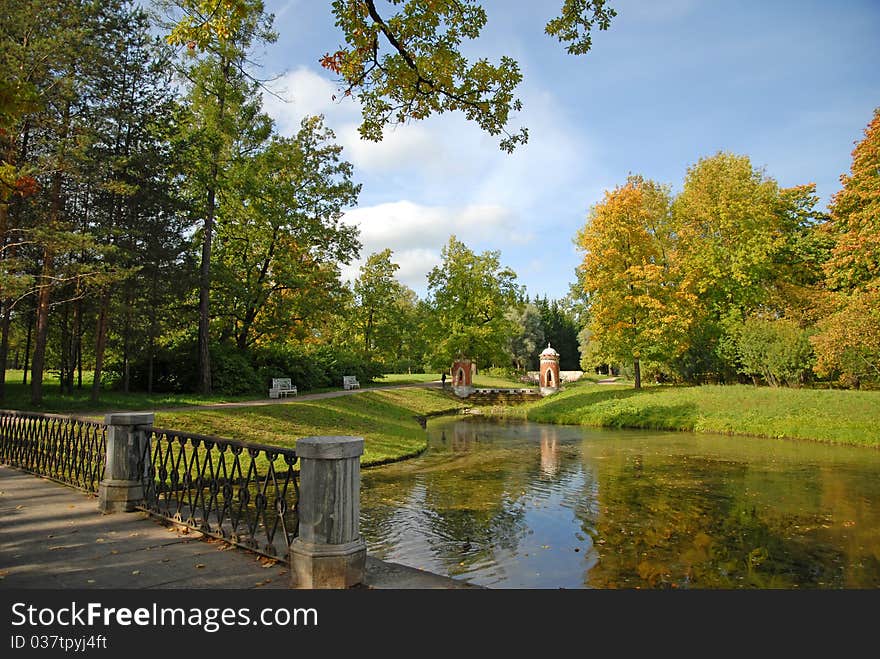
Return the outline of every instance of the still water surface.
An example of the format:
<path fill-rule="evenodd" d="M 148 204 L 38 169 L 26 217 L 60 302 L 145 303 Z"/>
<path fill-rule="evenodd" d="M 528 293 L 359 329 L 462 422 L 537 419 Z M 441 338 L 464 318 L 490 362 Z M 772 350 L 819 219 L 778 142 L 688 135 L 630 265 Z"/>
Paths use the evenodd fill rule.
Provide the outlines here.
<path fill-rule="evenodd" d="M 429 450 L 419 458 L 362 472 L 362 527 L 370 552 L 389 560 L 497 588 L 880 588 L 880 451 L 803 442 L 648 431 L 623 431 L 458 418 L 435 420 L 428 423 Z"/>

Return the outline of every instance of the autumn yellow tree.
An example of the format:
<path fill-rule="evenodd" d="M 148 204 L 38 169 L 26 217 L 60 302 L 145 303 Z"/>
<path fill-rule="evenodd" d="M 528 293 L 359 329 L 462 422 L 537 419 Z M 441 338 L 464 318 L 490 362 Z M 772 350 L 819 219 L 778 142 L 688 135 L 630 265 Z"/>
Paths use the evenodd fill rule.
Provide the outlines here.
<path fill-rule="evenodd" d="M 593 356 L 609 362 L 632 362 L 636 388 L 641 388 L 641 366 L 643 361 L 667 362 L 681 346 L 680 338 L 686 328 L 686 314 L 681 313 L 680 305 L 686 301 L 677 289 L 669 258 L 672 237 L 670 221 L 670 194 L 667 188 L 638 176 L 630 176 L 626 184 L 605 193 L 604 199 L 592 208 L 588 222 L 576 237 L 577 246 L 585 253 L 578 273 L 579 284 L 586 299 L 590 315 L 588 349 Z"/>
<path fill-rule="evenodd" d="M 858 143 L 852 153 L 853 159 L 850 173 L 841 177 L 842 188 L 833 198 L 830 207 L 831 220 L 826 226 L 833 240 L 831 255 L 825 265 L 826 284 L 829 293 L 825 301 L 831 311 L 818 324 L 819 332 L 812 340 L 817 359 L 815 370 L 822 377 L 836 377 L 848 385 L 858 387 L 864 381 L 880 381 L 880 107 L 865 130 L 865 138 Z"/>

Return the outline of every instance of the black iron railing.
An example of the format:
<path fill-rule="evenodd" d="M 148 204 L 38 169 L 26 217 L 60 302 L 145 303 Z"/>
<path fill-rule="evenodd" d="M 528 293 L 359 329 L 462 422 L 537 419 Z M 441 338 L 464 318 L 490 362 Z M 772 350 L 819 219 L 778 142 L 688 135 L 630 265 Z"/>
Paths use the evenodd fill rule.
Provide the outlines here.
<path fill-rule="evenodd" d="M 103 477 L 106 446 L 106 428 L 105 424 L 58 416 L 4 410 L 0 412 L 0 462 L 42 476 L 67 484 L 92 493 L 97 493 L 99 483 Z"/>
<path fill-rule="evenodd" d="M 293 450 L 240 441 L 154 428 L 149 429 L 138 471 L 143 476 L 144 488 L 143 510 L 276 559 L 288 561 L 288 549 L 298 530 L 297 506 L 298 496 L 297 475 L 294 468 L 298 458 Z"/>

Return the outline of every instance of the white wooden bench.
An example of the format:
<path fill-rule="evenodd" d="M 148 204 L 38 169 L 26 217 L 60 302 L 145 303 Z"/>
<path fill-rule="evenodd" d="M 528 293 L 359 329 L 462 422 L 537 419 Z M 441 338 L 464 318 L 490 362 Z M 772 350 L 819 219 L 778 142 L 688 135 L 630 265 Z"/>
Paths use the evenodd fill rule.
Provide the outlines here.
<path fill-rule="evenodd" d="M 357 376 L 343 376 L 343 386 L 345 390 L 360 388 L 360 385 L 356 377 Z"/>
<path fill-rule="evenodd" d="M 269 390 L 269 397 L 276 399 L 291 395 L 295 396 L 298 395 L 297 387 L 293 385 L 290 378 L 272 378 L 272 386 Z"/>

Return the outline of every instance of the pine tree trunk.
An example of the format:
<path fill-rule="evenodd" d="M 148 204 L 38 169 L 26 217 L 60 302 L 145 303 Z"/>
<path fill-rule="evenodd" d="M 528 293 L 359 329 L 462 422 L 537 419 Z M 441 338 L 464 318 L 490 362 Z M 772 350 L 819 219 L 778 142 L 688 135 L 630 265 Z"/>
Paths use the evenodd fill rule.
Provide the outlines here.
<path fill-rule="evenodd" d="M 95 354 L 95 364 L 91 395 L 91 400 L 97 403 L 100 393 L 100 389 L 108 323 L 110 295 L 109 288 L 103 294 L 97 320 L 96 331 Z"/>
<path fill-rule="evenodd" d="M 22 367 L 22 383 L 24 387 L 28 384 L 27 380 L 28 374 L 33 330 L 35 315 L 33 308 L 28 316 L 24 359 Z"/>
<path fill-rule="evenodd" d="M 634 367 L 635 389 L 641 389 L 641 378 L 640 361 L 637 357 L 634 360 Z"/>
<path fill-rule="evenodd" d="M 59 356 L 60 360 L 59 369 L 59 390 L 61 394 L 71 393 L 68 389 L 68 384 L 73 382 L 68 379 L 71 374 L 70 354 L 71 350 L 70 342 L 69 321 L 69 304 L 64 304 L 61 319 L 59 338 Z"/>
<path fill-rule="evenodd" d="M 5 400 L 6 364 L 8 355 L 9 335 L 9 330 L 11 318 L 11 300 L 6 300 L 3 304 L 3 308 L 2 319 L 0 319 L 0 401 Z"/>
<path fill-rule="evenodd" d="M 40 286 L 35 314 L 35 328 L 34 347 L 31 370 L 31 403 L 38 406 L 42 401 L 42 391 L 43 373 L 45 365 L 45 355 L 48 332 L 48 320 L 51 292 L 51 278 L 54 268 L 54 254 L 50 248 L 44 248 L 42 273 L 40 279 Z"/>
<path fill-rule="evenodd" d="M 199 298 L 199 331 L 198 338 L 199 360 L 199 393 L 209 395 L 212 389 L 209 341 L 210 262 L 215 206 L 215 191 L 212 186 L 208 193 L 208 210 L 204 225 L 202 252 L 200 271 Z M 216 179 L 216 164 L 212 173 Z"/>
<path fill-rule="evenodd" d="M 126 394 L 130 393 L 130 352 L 131 345 L 130 341 L 131 327 L 131 316 L 132 298 L 130 289 L 127 286 L 125 295 L 126 311 L 125 322 L 123 332 L 123 392 Z"/>

